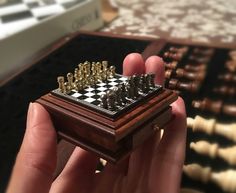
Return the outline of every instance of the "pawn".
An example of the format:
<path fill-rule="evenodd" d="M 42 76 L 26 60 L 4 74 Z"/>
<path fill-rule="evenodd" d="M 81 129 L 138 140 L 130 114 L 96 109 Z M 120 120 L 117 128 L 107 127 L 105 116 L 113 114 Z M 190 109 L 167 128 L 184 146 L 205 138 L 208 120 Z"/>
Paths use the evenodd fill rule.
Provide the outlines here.
<path fill-rule="evenodd" d="M 72 89 L 73 87 L 73 74 L 72 73 L 68 73 L 67 76 L 68 85 L 69 89 Z"/>
<path fill-rule="evenodd" d="M 151 73 L 153 74 L 148 74 L 149 78 L 148 77 L 149 83 L 149 88 L 155 88 L 155 74 Z"/>
<path fill-rule="evenodd" d="M 228 96 L 236 96 L 236 89 L 235 87 L 225 86 L 219 86 L 221 87 L 217 87 L 213 88 L 213 92 L 223 95 Z"/>
<path fill-rule="evenodd" d="M 102 61 L 102 70 L 105 71 L 107 70 L 108 65 L 108 61 Z"/>
<path fill-rule="evenodd" d="M 65 81 L 64 83 L 64 77 L 63 76 L 59 76 L 57 79 L 57 80 L 59 87 L 58 88 L 61 93 L 65 93 L 66 91 L 65 84 L 64 86 Z"/>
<path fill-rule="evenodd" d="M 189 117 L 187 119 L 187 126 L 193 130 L 193 132 L 199 132 L 197 131 L 203 132 L 209 134 L 209 135 L 216 134 L 226 137 L 226 138 L 235 142 L 236 142 L 236 123 L 227 124 L 217 123 L 215 119 L 205 119 L 202 117 L 197 115 L 194 119 Z"/>
<path fill-rule="evenodd" d="M 188 47 L 186 46 L 178 48 L 176 47 L 171 47 L 170 46 L 169 51 L 176 53 L 182 53 L 183 54 L 187 52 L 188 51 Z"/>
<path fill-rule="evenodd" d="M 236 117 L 236 105 L 232 104 L 224 104 L 222 100 L 218 100 L 214 101 L 209 99 L 210 98 L 205 98 L 201 101 L 192 101 L 192 106 L 197 109 L 199 109 L 203 111 L 209 111 L 214 113 L 217 114 L 221 113 L 233 116 L 234 117 Z"/>
<path fill-rule="evenodd" d="M 100 97 L 101 103 L 100 101 L 100 106 L 106 109 L 108 108 L 107 99 L 107 94 L 102 94 Z"/>
<path fill-rule="evenodd" d="M 133 81 L 134 91 L 134 96 L 136 99 L 139 95 L 138 89 L 139 85 L 139 77 L 137 75 L 133 75 L 132 77 Z"/>
<path fill-rule="evenodd" d="M 225 66 L 229 71 L 234 73 L 235 71 L 236 73 L 236 61 L 235 60 L 231 60 L 227 62 L 226 62 Z"/>
<path fill-rule="evenodd" d="M 181 82 L 177 79 L 170 79 L 169 83 L 168 81 L 168 86 L 170 89 L 177 90 L 186 91 L 193 92 L 193 93 L 198 91 L 200 86 L 199 84 L 201 83 L 195 81 L 191 82 Z"/>
<path fill-rule="evenodd" d="M 211 175 L 211 168 L 209 167 L 203 167 L 198 164 L 190 164 L 188 165 L 184 165 L 183 170 L 184 173 L 189 177 L 194 180 L 200 181 L 204 183 L 208 183 L 210 181 Z"/>
<path fill-rule="evenodd" d="M 109 109 L 111 110 L 115 110 L 116 108 L 115 104 L 116 100 L 116 98 L 115 94 L 113 90 L 109 90 L 107 94 L 107 104 Z"/>
<path fill-rule="evenodd" d="M 68 83 L 69 82 L 65 82 L 64 84 L 65 92 L 63 93 L 69 94 L 71 92 L 71 88 Z"/>
<path fill-rule="evenodd" d="M 121 91 L 121 99 L 122 103 L 126 103 L 126 97 L 127 95 L 125 85 L 126 84 L 122 83 L 118 85 L 118 86 Z"/>
<path fill-rule="evenodd" d="M 223 81 L 228 82 L 236 83 L 236 75 L 232 73 L 224 73 L 226 74 L 222 74 L 218 75 L 218 79 Z"/>
<path fill-rule="evenodd" d="M 208 65 L 201 63 L 203 64 L 193 65 L 188 64 L 184 66 L 184 68 L 185 70 L 191 72 L 189 71 L 194 72 L 204 72 L 205 74 L 207 66 Z"/>
<path fill-rule="evenodd" d="M 179 69 L 176 69 L 175 73 L 177 78 L 185 78 L 191 80 L 195 80 L 202 81 L 205 77 L 205 72 L 197 73 L 192 72 L 188 72 L 185 70 L 181 68 L 177 68 Z"/>
<path fill-rule="evenodd" d="M 139 88 L 143 94 L 144 93 L 147 91 L 146 86 L 145 78 L 144 75 L 141 75 L 140 77 L 139 84 Z"/>
<path fill-rule="evenodd" d="M 144 74 L 145 86 L 145 91 L 148 92 L 149 92 L 150 88 L 150 76 L 148 74 Z"/>
<path fill-rule="evenodd" d="M 116 96 L 116 102 L 118 106 L 122 106 L 121 92 L 121 91 L 120 87 L 114 87 L 114 89 L 113 90 Z"/>
<path fill-rule="evenodd" d="M 191 142 L 189 147 L 195 151 L 200 154 L 209 156 L 214 159 L 214 158 L 219 157 L 221 158 L 228 163 L 232 165 L 236 165 L 236 146 L 224 148 L 220 148 L 218 144 L 215 143 L 211 144 L 206 141 L 199 141 L 195 143 Z"/>
<path fill-rule="evenodd" d="M 235 61 L 236 59 L 236 50 L 233 50 L 229 52 L 229 57 L 230 55 L 231 59 Z"/>
<path fill-rule="evenodd" d="M 173 61 L 171 62 L 165 63 L 165 68 L 170 69 L 174 69 L 178 66 L 178 62 L 177 61 Z"/>
<path fill-rule="evenodd" d="M 205 183 L 212 182 L 214 183 L 224 191 L 232 193 L 235 193 L 236 191 L 236 171 L 231 169 L 219 172 L 212 172 L 211 168 L 209 167 L 202 167 L 201 165 L 197 164 L 188 164 L 190 165 L 185 165 L 183 169 L 184 173 L 189 177 L 195 180 L 201 181 L 201 182 Z"/>
<path fill-rule="evenodd" d="M 77 92 L 83 90 L 84 87 L 81 81 L 79 80 L 75 80 L 74 85 L 74 87 Z"/>
<path fill-rule="evenodd" d="M 115 66 L 110 66 L 109 71 L 109 78 L 113 78 L 115 75 L 115 68 L 116 70 Z"/>
<path fill-rule="evenodd" d="M 183 55 L 182 53 L 177 53 L 165 52 L 163 56 L 165 58 L 169 58 L 174 60 L 175 61 L 180 61 L 182 59 Z"/>

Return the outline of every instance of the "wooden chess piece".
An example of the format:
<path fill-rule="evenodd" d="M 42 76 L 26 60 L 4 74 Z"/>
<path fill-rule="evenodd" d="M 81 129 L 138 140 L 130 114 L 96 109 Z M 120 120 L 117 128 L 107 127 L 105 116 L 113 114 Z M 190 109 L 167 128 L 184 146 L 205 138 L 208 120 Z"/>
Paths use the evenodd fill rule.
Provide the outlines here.
<path fill-rule="evenodd" d="M 165 78 L 169 78 L 168 79 L 172 77 L 181 78 L 185 78 L 191 80 L 195 80 L 200 81 L 204 79 L 205 77 L 205 72 L 197 73 L 193 72 L 189 72 L 182 68 L 177 68 L 176 70 L 172 70 L 170 69 L 165 71 Z"/>
<path fill-rule="evenodd" d="M 231 61 L 227 61 L 225 65 L 226 68 L 231 72 L 236 72 L 236 61 L 234 60 L 229 60 Z"/>
<path fill-rule="evenodd" d="M 170 47 L 169 50 L 170 52 L 177 53 L 185 54 L 188 50 L 188 47 L 186 46 L 184 46 L 179 48 L 175 47 Z"/>
<path fill-rule="evenodd" d="M 183 168 L 183 172 L 189 177 L 194 180 L 203 182 L 204 183 L 208 183 L 210 179 L 211 173 L 211 168 L 209 167 L 202 167 L 201 165 L 194 163 L 192 164 L 184 165 Z"/>
<path fill-rule="evenodd" d="M 218 75 L 218 79 L 221 80 L 226 81 L 224 82 L 229 82 L 236 83 L 236 75 L 232 73 L 224 73 L 226 74 L 222 74 Z"/>
<path fill-rule="evenodd" d="M 209 49 L 211 48 L 208 49 L 194 48 L 193 53 L 196 54 L 205 55 L 210 56 L 214 53 L 214 49 Z"/>
<path fill-rule="evenodd" d="M 218 144 L 216 143 L 212 143 L 212 144 L 206 141 L 199 141 L 195 143 L 193 142 L 190 143 L 190 148 L 197 152 L 197 153 L 209 156 L 214 159 L 214 158 L 219 157 L 226 161 L 228 163 L 232 165 L 236 165 L 236 146 L 229 147 L 225 148 L 220 148 Z"/>
<path fill-rule="evenodd" d="M 195 180 L 200 181 L 204 183 L 212 182 L 214 183 L 224 191 L 230 192 L 231 193 L 235 193 L 236 191 L 236 171 L 231 169 L 219 172 L 212 172 L 211 168 L 209 167 L 202 167 L 201 165 L 197 164 L 188 164 L 190 165 L 185 165 L 183 169 L 184 173 L 189 177 Z"/>
<path fill-rule="evenodd" d="M 197 109 L 199 109 L 203 111 L 209 111 L 214 113 L 217 114 L 221 113 L 229 115 L 236 117 L 236 105 L 232 104 L 228 104 L 224 103 L 223 102 L 222 100 L 218 100 L 214 101 L 209 99 L 210 98 L 205 98 L 201 101 L 192 101 L 192 106 Z"/>
<path fill-rule="evenodd" d="M 198 91 L 200 86 L 199 84 L 201 83 L 195 81 L 193 82 L 182 82 L 176 79 L 170 79 L 168 83 L 168 86 L 170 89 L 179 90 L 193 92 L 193 93 Z"/>
<path fill-rule="evenodd" d="M 188 71 L 195 72 L 203 72 L 201 71 L 206 72 L 206 68 L 207 68 L 206 64 L 202 64 L 204 63 L 196 65 L 192 64 L 188 64 L 184 66 L 184 69 Z"/>
<path fill-rule="evenodd" d="M 233 50 L 229 52 L 229 56 L 230 56 L 232 60 L 236 60 L 236 50 Z"/>
<path fill-rule="evenodd" d="M 163 57 L 166 58 L 173 59 L 175 61 L 180 61 L 182 59 L 183 55 L 182 53 L 173 53 L 169 51 L 168 51 L 164 53 Z"/>
<path fill-rule="evenodd" d="M 226 138 L 234 141 L 235 143 L 236 141 L 236 123 L 226 124 L 221 123 L 217 123 L 215 119 L 206 119 L 202 117 L 197 115 L 194 119 L 189 117 L 187 119 L 187 124 L 188 128 L 190 128 L 195 132 L 200 131 L 209 134 L 209 135 L 216 134 L 226 137 Z"/>
<path fill-rule="evenodd" d="M 228 96 L 236 96 L 236 87 L 224 86 L 219 86 L 221 87 L 217 87 L 213 88 L 213 92 L 223 95 Z"/>
<path fill-rule="evenodd" d="M 173 61 L 165 63 L 165 68 L 168 69 L 174 69 L 178 66 L 178 62 L 176 61 Z"/>
<path fill-rule="evenodd" d="M 203 56 L 199 57 L 198 55 L 191 55 L 191 57 L 190 55 L 188 59 L 194 62 L 199 63 L 206 63 L 207 64 L 209 62 L 210 58 L 210 56 Z"/>

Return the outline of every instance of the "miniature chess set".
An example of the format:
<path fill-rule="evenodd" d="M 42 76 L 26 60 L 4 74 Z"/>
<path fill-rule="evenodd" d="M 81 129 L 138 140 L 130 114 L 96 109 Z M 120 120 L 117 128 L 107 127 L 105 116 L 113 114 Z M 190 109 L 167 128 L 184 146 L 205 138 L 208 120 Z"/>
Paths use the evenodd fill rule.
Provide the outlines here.
<path fill-rule="evenodd" d="M 157 130 L 162 128 L 171 120 L 171 109 L 170 104 L 177 99 L 177 94 L 169 90 L 164 89 L 161 85 L 154 84 L 155 74 L 145 74 L 126 77 L 115 73 L 115 66 L 108 67 L 108 61 L 96 62 L 87 62 L 80 63 L 73 73 L 67 73 L 67 82 L 62 75 L 57 78 L 58 84 L 58 88 L 53 90 L 48 94 L 41 97 L 37 102 L 43 105 L 50 113 L 59 135 L 66 140 L 80 146 L 97 154 L 101 157 L 111 162 L 117 162 L 125 157 L 135 148 L 143 142 Z"/>
<path fill-rule="evenodd" d="M 1 125 L 2 135 L 10 136 L 6 140 L 11 141 L 14 136 L 11 132 L 18 136 L 24 134 L 24 130 L 18 130 L 24 127 L 27 112 L 28 102 L 36 100 L 45 106 L 52 116 L 59 135 L 63 139 L 94 152 L 110 161 L 115 162 L 128 154 L 146 138 L 153 134 L 157 124 L 164 125 L 163 120 L 168 121 L 171 115 L 168 102 L 167 101 L 164 114 L 155 111 L 160 108 L 156 102 L 156 107 L 151 108 L 146 101 L 161 101 L 168 93 L 173 96 L 172 92 L 158 86 L 153 87 L 151 81 L 144 81 L 150 83 L 150 91 L 141 92 L 144 88 L 139 87 L 140 98 L 135 96 L 135 90 L 126 93 L 127 107 L 119 106 L 113 97 L 115 92 L 120 92 L 117 88 L 132 84 L 137 77 L 132 78 L 122 76 L 122 61 L 127 54 L 133 52 L 142 53 L 144 60 L 151 55 L 157 55 L 163 57 L 165 64 L 166 88 L 174 91 L 184 98 L 186 106 L 188 127 L 185 164 L 183 172 L 182 187 L 208 193 L 220 193 L 235 192 L 235 176 L 236 166 L 235 161 L 236 125 L 235 110 L 236 100 L 235 90 L 236 76 L 235 47 L 230 47 L 202 44 L 189 44 L 181 42 L 140 37 L 118 36 L 105 33 L 81 33 L 70 35 L 59 41 L 49 52 L 21 74 L 2 86 L 0 90 L 1 101 L 0 106 L 5 112 L 0 112 L 2 119 Z M 96 79 L 88 79 L 87 75 L 93 73 L 92 67 L 93 61 L 100 61 L 99 67 L 104 73 L 103 67 L 105 59 L 110 64 L 115 64 L 116 74 L 113 67 L 107 65 L 106 77 L 99 73 Z M 90 61 L 90 72 L 85 73 L 87 77 L 80 80 L 75 74 L 80 75 L 81 71 L 89 71 L 83 66 L 87 66 L 85 60 Z M 143 119 L 146 115 L 148 120 L 154 119 L 151 112 L 157 112 L 153 116 L 157 118 L 154 122 L 150 121 L 150 125 Z M 131 130 L 128 124 L 133 124 L 131 120 L 139 120 Z M 71 73 L 76 87 L 70 85 Z M 14 163 L 14 156 L 6 163 Z M 125 114 L 135 119 L 127 120 Z M 123 101 L 121 94 L 118 103 Z M 57 77 L 61 75 L 65 77 L 59 77 L 57 83 Z M 7 151 L 1 154 L 7 155 Z M 132 79 L 132 83 L 127 83 Z M 143 116 L 143 112 L 148 112 Z M 83 62 L 80 66 L 76 65 Z M 143 111 L 142 108 L 148 109 Z"/>

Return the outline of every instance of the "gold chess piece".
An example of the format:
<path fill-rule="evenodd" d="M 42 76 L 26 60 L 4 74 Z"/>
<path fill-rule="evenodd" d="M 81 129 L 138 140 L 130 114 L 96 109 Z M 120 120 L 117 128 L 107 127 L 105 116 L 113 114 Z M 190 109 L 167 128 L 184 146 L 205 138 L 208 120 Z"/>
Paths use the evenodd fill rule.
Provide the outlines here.
<path fill-rule="evenodd" d="M 73 89 L 73 74 L 69 72 L 67 75 L 68 86 L 69 90 Z"/>
<path fill-rule="evenodd" d="M 190 143 L 190 148 L 197 152 L 197 153 L 210 156 L 212 158 L 219 157 L 226 161 L 228 163 L 232 165 L 236 165 L 236 146 L 229 147 L 225 148 L 220 148 L 218 144 L 214 143 L 209 143 L 206 141 L 199 141 L 195 143 L 193 142 Z"/>
<path fill-rule="evenodd" d="M 187 122 L 188 128 L 192 128 L 193 132 L 200 131 L 204 132 L 210 135 L 215 134 L 217 134 L 225 137 L 235 142 L 236 142 L 236 123 L 226 124 L 217 123 L 215 119 L 206 119 L 202 117 L 197 115 L 194 119 L 189 117 L 187 118 Z"/>
<path fill-rule="evenodd" d="M 184 165 L 183 170 L 186 175 L 191 178 L 195 180 L 200 181 L 204 183 L 212 182 L 216 184 L 223 190 L 231 193 L 235 193 L 236 191 L 236 171 L 231 169 L 219 172 L 212 172 L 211 168 L 209 167 L 203 167 L 200 165 L 195 163 L 195 164 Z"/>
<path fill-rule="evenodd" d="M 64 77 L 63 76 L 59 76 L 58 78 L 57 76 L 57 80 L 59 87 L 57 88 L 61 91 L 59 92 L 65 93 L 66 91 L 64 84 L 65 82 L 64 81 Z"/>
<path fill-rule="evenodd" d="M 113 78 L 115 75 L 115 68 L 116 70 L 115 66 L 110 66 L 108 74 L 109 74 L 109 78 Z"/>
<path fill-rule="evenodd" d="M 74 82 L 74 87 L 77 92 L 81 90 L 83 90 L 84 86 L 82 82 L 83 81 L 77 80 Z"/>
<path fill-rule="evenodd" d="M 78 68 L 75 68 L 74 72 L 74 76 L 75 80 L 78 80 L 79 79 L 79 75 L 78 72 L 79 72 Z"/>

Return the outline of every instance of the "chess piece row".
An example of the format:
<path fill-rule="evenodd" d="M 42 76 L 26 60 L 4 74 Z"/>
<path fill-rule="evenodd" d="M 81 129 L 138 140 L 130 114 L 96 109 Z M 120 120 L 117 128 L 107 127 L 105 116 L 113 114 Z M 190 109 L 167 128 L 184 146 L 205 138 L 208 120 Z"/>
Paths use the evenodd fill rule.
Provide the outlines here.
<path fill-rule="evenodd" d="M 198 109 L 204 111 L 208 111 L 217 114 L 224 114 L 229 115 L 235 117 L 236 117 L 236 105 L 234 104 L 232 104 L 224 103 L 223 100 L 212 100 L 208 98 L 204 98 L 203 100 L 196 100 L 192 101 L 192 106 L 196 109 Z"/>
<path fill-rule="evenodd" d="M 155 87 L 154 78 L 155 80 L 155 74 L 147 74 L 143 75 L 135 75 L 128 77 L 128 79 L 124 84 L 124 82 L 115 87 L 111 89 L 106 93 L 101 95 L 100 98 L 100 106 L 106 109 L 115 110 L 117 105 L 118 106 L 124 106 L 128 101 L 137 99 L 140 95 L 148 92 Z"/>
<path fill-rule="evenodd" d="M 194 163 L 192 164 L 184 165 L 183 170 L 185 174 L 189 177 L 194 180 L 200 181 L 205 184 L 210 182 L 214 183 L 224 191 L 232 193 L 235 193 L 236 191 L 236 171 L 232 169 L 218 172 L 214 172 L 210 167 L 204 167 L 196 163 Z"/>
<path fill-rule="evenodd" d="M 93 62 L 91 63 L 87 61 L 79 64 L 77 69 L 75 67 L 74 74 L 70 72 L 70 73 L 67 74 L 67 81 L 64 80 L 66 79 L 62 76 L 58 76 L 57 81 L 59 86 L 59 90 L 63 93 L 70 93 L 73 88 L 77 91 L 83 90 L 85 88 L 90 86 L 94 86 L 96 83 L 100 82 L 105 81 L 110 78 L 113 78 L 115 74 L 115 67 L 113 66 L 108 67 L 108 62 L 106 61 L 102 61 L 102 63 L 98 62 Z"/>
<path fill-rule="evenodd" d="M 212 158 L 213 159 L 217 157 L 221 158 L 222 159 L 228 163 L 232 165 L 236 165 L 236 146 L 228 147 L 224 148 L 218 147 L 220 146 L 216 143 L 212 143 L 212 144 L 206 141 L 202 141 L 204 140 L 200 141 L 195 142 L 197 143 L 191 142 L 190 144 L 190 148 L 194 150 L 196 152 L 200 154 L 208 156 Z"/>
<path fill-rule="evenodd" d="M 206 119 L 198 115 L 193 118 L 188 117 L 187 120 L 187 124 L 188 128 L 191 128 L 193 132 L 203 132 L 209 135 L 217 134 L 222 136 L 226 138 L 235 142 L 236 142 L 236 123 L 225 124 L 216 122 L 216 119 Z"/>

